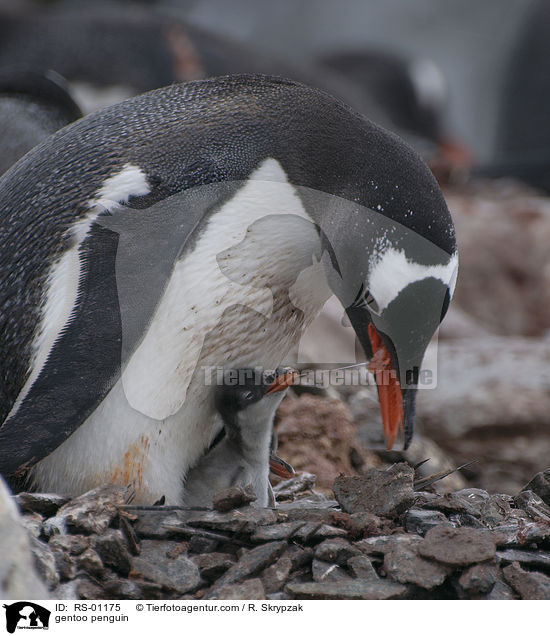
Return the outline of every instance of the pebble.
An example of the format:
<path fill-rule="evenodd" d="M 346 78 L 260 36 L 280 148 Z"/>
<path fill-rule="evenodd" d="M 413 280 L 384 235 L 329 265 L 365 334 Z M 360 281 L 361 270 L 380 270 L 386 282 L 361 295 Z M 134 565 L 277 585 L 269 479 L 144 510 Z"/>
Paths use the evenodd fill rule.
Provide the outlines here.
<path fill-rule="evenodd" d="M 449 574 L 451 570 L 447 567 L 419 556 L 418 551 L 419 546 L 422 540 L 418 542 L 411 542 L 407 545 L 400 545 L 396 543 L 389 546 L 384 556 L 384 568 L 388 576 L 392 579 L 400 583 L 411 583 L 428 590 L 442 585 Z"/>
<path fill-rule="evenodd" d="M 244 487 L 235 486 L 221 491 L 214 496 L 213 501 L 213 508 L 219 511 L 225 512 L 244 506 L 256 500 L 257 498 L 251 485 L 248 485 Z"/>
<path fill-rule="evenodd" d="M 458 528 L 450 528 L 443 525 L 432 529 L 428 532 L 418 548 L 419 555 L 453 566 L 464 566 L 494 558 L 496 553 L 495 539 L 488 530 L 484 530 L 464 527 Z"/>
<path fill-rule="evenodd" d="M 333 490 L 335 497 L 344 511 L 349 513 L 370 512 L 379 516 L 394 517 L 400 514 L 410 507 L 414 499 L 413 485 L 414 471 L 408 464 L 400 463 L 394 465 L 387 470 L 371 469 L 366 471 L 364 475 L 347 477 L 343 475 L 338 476 L 334 481 Z"/>
<path fill-rule="evenodd" d="M 550 577 L 538 572 L 528 572 L 522 569 L 518 563 L 514 563 L 503 568 L 502 572 L 506 581 L 520 596 L 524 600 L 550 600 Z"/>

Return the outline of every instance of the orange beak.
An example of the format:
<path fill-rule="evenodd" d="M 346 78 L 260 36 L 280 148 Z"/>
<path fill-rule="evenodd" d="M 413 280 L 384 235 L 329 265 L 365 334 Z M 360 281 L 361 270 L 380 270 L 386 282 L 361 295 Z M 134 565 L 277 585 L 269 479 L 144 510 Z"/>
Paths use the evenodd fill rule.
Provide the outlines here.
<path fill-rule="evenodd" d="M 399 428 L 403 431 L 403 399 L 400 384 L 395 371 L 392 367 L 390 354 L 372 323 L 368 324 L 368 334 L 373 356 L 367 367 L 370 372 L 374 373 L 377 384 L 378 395 L 380 403 L 384 434 L 387 444 L 387 449 L 391 450 Z"/>
<path fill-rule="evenodd" d="M 287 389 L 290 386 L 295 382 L 298 377 L 298 373 L 295 371 L 290 371 L 278 375 L 266 391 L 266 395 Z"/>

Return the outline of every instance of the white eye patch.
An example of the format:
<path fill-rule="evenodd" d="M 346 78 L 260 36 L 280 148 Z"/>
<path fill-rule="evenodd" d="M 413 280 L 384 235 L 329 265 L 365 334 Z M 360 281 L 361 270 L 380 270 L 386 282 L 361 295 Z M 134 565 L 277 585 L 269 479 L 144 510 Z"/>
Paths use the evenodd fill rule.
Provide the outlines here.
<path fill-rule="evenodd" d="M 447 264 L 435 265 L 423 265 L 407 259 L 404 250 L 397 250 L 393 248 L 388 248 L 378 258 L 371 269 L 368 281 L 368 289 L 376 301 L 380 313 L 410 284 L 428 278 L 435 278 L 440 280 L 449 287 L 451 298 L 454 292 L 458 270 L 458 254 L 451 255 Z"/>

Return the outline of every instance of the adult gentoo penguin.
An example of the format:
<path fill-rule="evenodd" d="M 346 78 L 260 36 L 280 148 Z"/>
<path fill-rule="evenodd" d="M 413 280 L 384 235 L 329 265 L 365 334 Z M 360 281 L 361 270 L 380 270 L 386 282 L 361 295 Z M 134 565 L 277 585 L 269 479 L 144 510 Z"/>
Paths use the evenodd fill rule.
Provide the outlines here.
<path fill-rule="evenodd" d="M 375 354 L 384 425 L 391 440 L 402 423 L 407 444 L 412 434 L 417 373 L 427 344 L 446 310 L 456 280 L 457 262 L 454 228 L 442 194 L 425 164 L 407 145 L 323 92 L 280 78 L 244 74 L 167 87 L 122 102 L 71 124 L 31 151 L 0 180 L 1 257 L 0 334 L 1 392 L 0 471 L 8 476 L 22 477 L 28 468 L 37 488 L 78 494 L 104 481 L 133 485 L 137 501 L 150 503 L 165 495 L 168 504 L 182 501 L 184 477 L 223 426 L 213 401 L 215 385 L 205 368 L 276 368 L 289 363 L 303 331 L 333 292 L 341 301 L 368 359 Z"/>
<path fill-rule="evenodd" d="M 256 497 L 255 506 L 264 507 L 275 503 L 273 493 L 269 482 L 270 458 L 275 413 L 288 388 L 294 381 L 297 374 L 290 369 L 279 369 L 271 373 L 253 369 L 227 370 L 224 374 L 224 382 L 216 387 L 214 403 L 223 420 L 225 435 L 221 441 L 205 454 L 188 473 L 185 484 L 184 503 L 190 507 L 212 506 L 214 495 L 228 487 L 252 485 Z"/>

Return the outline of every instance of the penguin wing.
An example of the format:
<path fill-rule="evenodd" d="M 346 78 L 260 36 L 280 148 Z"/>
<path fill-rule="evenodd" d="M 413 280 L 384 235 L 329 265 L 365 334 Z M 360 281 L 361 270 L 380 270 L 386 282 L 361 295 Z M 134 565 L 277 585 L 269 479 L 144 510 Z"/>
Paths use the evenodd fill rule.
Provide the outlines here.
<path fill-rule="evenodd" d="M 5 475 L 23 475 L 25 470 L 48 455 L 78 429 L 98 407 L 121 376 L 122 371 L 144 336 L 177 261 L 191 237 L 220 198 L 229 196 L 232 184 L 215 184 L 178 193 L 144 209 L 120 205 L 95 217 L 82 241 L 64 251 L 51 266 L 41 301 L 41 323 L 35 331 L 30 372 L 0 430 L 0 472 Z"/>

